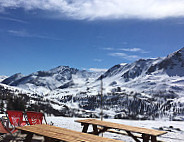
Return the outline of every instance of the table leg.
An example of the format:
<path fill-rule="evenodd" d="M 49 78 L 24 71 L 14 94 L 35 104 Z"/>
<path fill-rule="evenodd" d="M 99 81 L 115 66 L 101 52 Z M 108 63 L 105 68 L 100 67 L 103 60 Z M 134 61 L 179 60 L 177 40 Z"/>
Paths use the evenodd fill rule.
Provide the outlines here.
<path fill-rule="evenodd" d="M 56 139 L 50 138 L 45 136 L 44 138 L 44 142 L 59 142 L 61 141 Z"/>
<path fill-rule="evenodd" d="M 130 131 L 126 131 L 128 135 L 132 137 L 136 142 L 141 142 L 141 141 L 137 139 L 137 137 L 133 135 Z"/>
<path fill-rule="evenodd" d="M 44 142 L 51 142 L 51 138 L 47 137 L 44 137 Z"/>
<path fill-rule="evenodd" d="M 31 142 L 33 135 L 33 133 L 28 133 L 24 141 L 25 142 Z"/>
<path fill-rule="evenodd" d="M 93 134 L 98 135 L 98 130 L 97 125 L 92 125 L 93 127 Z"/>
<path fill-rule="evenodd" d="M 151 135 L 142 134 L 143 142 L 149 142 L 150 136 Z"/>
<path fill-rule="evenodd" d="M 81 124 L 84 125 L 82 132 L 84 133 L 88 133 L 87 132 L 89 125 L 90 124 L 83 123 L 85 124 Z"/>
<path fill-rule="evenodd" d="M 106 127 L 103 127 L 103 129 L 100 129 L 98 132 L 98 134 L 102 133 L 108 130 L 110 128 Z"/>
<path fill-rule="evenodd" d="M 151 142 L 157 142 L 157 140 L 156 136 L 151 136 Z"/>

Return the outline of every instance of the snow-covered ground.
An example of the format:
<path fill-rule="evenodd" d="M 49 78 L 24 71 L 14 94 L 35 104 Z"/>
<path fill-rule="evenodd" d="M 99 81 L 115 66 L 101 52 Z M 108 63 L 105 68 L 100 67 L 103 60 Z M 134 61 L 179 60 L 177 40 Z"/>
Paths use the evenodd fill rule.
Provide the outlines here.
<path fill-rule="evenodd" d="M 167 130 L 168 133 L 158 137 L 158 140 L 162 140 L 166 142 L 184 142 L 184 121 L 174 121 L 162 120 L 152 121 L 148 120 L 144 121 L 130 120 L 110 119 L 105 119 L 105 121 L 108 121 L 116 123 L 123 124 L 140 127 L 155 129 L 164 128 L 162 129 Z M 55 127 L 56 126 L 61 127 L 78 131 L 82 131 L 82 128 L 80 124 L 74 121 L 82 118 L 75 118 L 57 117 L 48 117 L 46 118 L 48 123 L 53 122 Z M 134 142 L 134 140 L 128 136 L 120 135 L 121 134 L 104 133 L 104 137 L 112 138 L 115 139 L 122 140 L 126 142 Z M 90 129 L 92 129 L 91 127 Z"/>

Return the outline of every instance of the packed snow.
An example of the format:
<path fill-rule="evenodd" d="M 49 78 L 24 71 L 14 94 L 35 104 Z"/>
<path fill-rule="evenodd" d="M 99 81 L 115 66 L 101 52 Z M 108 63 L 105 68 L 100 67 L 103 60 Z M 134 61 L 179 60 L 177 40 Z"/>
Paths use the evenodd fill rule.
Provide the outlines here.
<path fill-rule="evenodd" d="M 139 127 L 154 129 L 159 130 L 164 130 L 168 133 L 158 137 L 158 140 L 161 140 L 165 142 L 183 142 L 184 140 L 184 122 L 182 121 L 176 121 L 160 120 L 152 121 L 148 120 L 144 121 L 128 120 L 112 119 L 104 119 L 104 121 L 109 121 L 115 123 L 123 124 L 128 125 Z M 78 120 L 82 118 L 79 118 L 61 117 L 48 117 L 46 118 L 48 123 L 54 123 L 54 126 L 56 126 L 73 130 L 81 132 L 82 130 L 82 125 L 81 127 L 80 123 L 75 122 L 75 120 Z M 106 137 L 115 139 L 122 140 L 126 142 L 134 142 L 134 141 L 131 137 L 118 134 L 114 134 L 106 132 L 103 136 Z M 90 132 L 92 130 L 91 126 L 90 128 Z"/>

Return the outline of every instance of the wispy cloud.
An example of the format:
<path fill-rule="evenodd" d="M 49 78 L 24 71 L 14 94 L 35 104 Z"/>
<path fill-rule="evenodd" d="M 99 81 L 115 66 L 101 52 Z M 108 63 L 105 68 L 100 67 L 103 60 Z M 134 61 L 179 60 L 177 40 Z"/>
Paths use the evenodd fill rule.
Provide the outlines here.
<path fill-rule="evenodd" d="M 180 25 L 184 25 L 184 19 L 178 19 L 180 20 L 173 22 Z"/>
<path fill-rule="evenodd" d="M 43 39 L 58 40 L 63 40 L 61 39 L 52 37 L 43 35 L 35 34 L 30 33 L 24 30 L 8 30 L 8 33 L 14 36 L 22 37 L 37 38 Z"/>
<path fill-rule="evenodd" d="M 31 37 L 31 35 L 27 33 L 28 32 L 21 30 L 23 31 L 18 30 L 20 31 L 12 30 L 8 30 L 8 34 L 9 33 L 12 35 L 22 37 Z"/>
<path fill-rule="evenodd" d="M 140 48 L 102 48 L 103 50 L 112 51 L 122 51 L 131 52 L 144 53 L 149 53 L 149 52 L 144 50 Z"/>
<path fill-rule="evenodd" d="M 75 19 L 86 19 L 90 20 L 99 19 L 126 19 L 130 18 L 145 19 L 161 19 L 171 17 L 184 17 L 184 0 L 138 0 L 140 1 L 134 0 L 1 0 L 0 3 L 0 9 L 13 8 L 23 8 L 27 10 L 33 10 L 37 9 L 46 11 L 51 12 L 57 13 L 59 18 L 64 16 L 62 15 Z"/>
<path fill-rule="evenodd" d="M 138 52 L 143 50 L 139 48 L 124 48 L 120 49 L 120 50 L 132 52 Z"/>
<path fill-rule="evenodd" d="M 115 50 L 117 49 L 109 47 L 108 47 L 106 48 L 102 48 L 100 49 L 107 50 L 112 50 L 110 51 Z"/>
<path fill-rule="evenodd" d="M 108 70 L 106 69 L 102 68 L 104 69 L 100 68 L 90 68 L 89 71 L 96 72 L 106 72 Z"/>
<path fill-rule="evenodd" d="M 135 52 L 146 53 L 150 53 L 147 51 L 142 50 L 144 49 L 138 48 L 121 48 L 123 49 L 118 49 L 120 50 L 130 52 Z"/>
<path fill-rule="evenodd" d="M 2 20 L 6 20 L 16 22 L 25 24 L 28 23 L 28 22 L 18 19 L 15 18 L 5 17 L 0 16 L 1 21 Z"/>
<path fill-rule="evenodd" d="M 124 59 L 132 61 L 135 60 L 142 58 L 141 57 L 137 55 L 129 55 L 124 53 L 120 53 L 116 52 L 118 53 L 111 53 L 108 55 L 116 57 L 120 57 Z"/>
<path fill-rule="evenodd" d="M 102 62 L 102 59 L 94 59 L 95 62 Z"/>

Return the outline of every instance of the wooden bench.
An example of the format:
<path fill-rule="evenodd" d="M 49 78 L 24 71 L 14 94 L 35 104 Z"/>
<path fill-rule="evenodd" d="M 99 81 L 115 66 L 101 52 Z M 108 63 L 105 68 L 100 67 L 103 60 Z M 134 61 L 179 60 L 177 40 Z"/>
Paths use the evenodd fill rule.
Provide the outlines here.
<path fill-rule="evenodd" d="M 105 138 L 93 135 L 88 134 L 75 131 L 59 127 L 47 125 L 45 124 L 40 124 L 39 125 L 35 125 L 19 127 L 15 128 L 22 131 L 21 132 L 25 134 L 26 133 L 27 135 L 24 141 L 27 142 L 31 142 L 33 135 L 34 134 L 40 135 L 45 137 L 45 142 L 53 142 L 57 141 L 72 142 L 121 142 L 123 141 L 113 139 Z"/>
<path fill-rule="evenodd" d="M 106 132 L 112 133 L 119 134 L 127 136 L 129 136 L 126 132 L 126 131 L 115 130 L 113 129 L 108 129 Z M 143 139 L 141 138 L 143 138 L 141 134 L 132 134 L 137 138 Z M 102 127 L 98 127 L 98 130 L 102 130 L 103 128 Z M 163 142 L 165 141 L 157 140 L 157 142 Z"/>
<path fill-rule="evenodd" d="M 105 121 L 102 121 L 94 119 L 86 119 L 84 120 L 76 120 L 77 123 L 78 121 L 82 125 L 84 126 L 82 132 L 87 133 L 87 132 L 89 125 L 92 125 L 93 127 L 93 134 L 98 135 L 101 133 L 109 131 L 107 132 L 112 132 L 111 129 L 124 130 L 127 134 L 127 135 L 132 137 L 136 142 L 140 142 L 140 141 L 137 136 L 136 136 L 132 133 L 136 133 L 141 134 L 141 137 L 138 137 L 143 139 L 143 142 L 149 142 L 147 141 L 151 140 L 151 142 L 158 142 L 156 137 L 164 134 L 168 132 L 156 130 L 144 128 L 139 127 L 135 127 L 127 125 L 114 123 Z M 97 127 L 99 126 L 103 127 L 100 129 Z M 118 133 L 117 130 L 116 132 Z"/>

